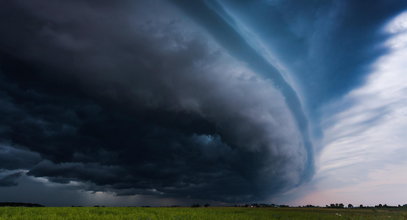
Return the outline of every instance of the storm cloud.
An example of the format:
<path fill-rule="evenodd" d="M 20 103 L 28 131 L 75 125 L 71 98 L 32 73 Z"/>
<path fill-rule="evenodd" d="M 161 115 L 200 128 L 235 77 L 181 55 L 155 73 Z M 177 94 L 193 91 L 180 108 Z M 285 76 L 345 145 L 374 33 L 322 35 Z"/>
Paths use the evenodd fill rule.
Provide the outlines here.
<path fill-rule="evenodd" d="M 312 173 L 312 159 L 300 128 L 285 96 L 273 80 L 256 73 L 249 64 L 224 49 L 213 36 L 176 6 L 164 1 L 138 1 L 44 0 L 0 2 L 0 28 L 2 32 L 0 39 L 0 126 L 0 159 L 9 152 L 13 163 L 1 159 L 0 168 L 10 170 L 24 169 L 28 176 L 45 178 L 56 183 L 82 182 L 83 189 L 91 191 L 110 191 L 122 195 L 155 195 L 174 198 L 191 198 L 233 202 L 261 200 L 302 183 L 306 174 Z M 13 185 L 20 172 L 1 178 L 3 185 Z"/>
<path fill-rule="evenodd" d="M 21 172 L 14 172 L 16 173 L 7 174 L 1 177 L 0 178 L 0 187 L 7 187 L 14 186 L 18 184 L 17 182 L 18 178 L 22 176 L 23 173 Z"/>

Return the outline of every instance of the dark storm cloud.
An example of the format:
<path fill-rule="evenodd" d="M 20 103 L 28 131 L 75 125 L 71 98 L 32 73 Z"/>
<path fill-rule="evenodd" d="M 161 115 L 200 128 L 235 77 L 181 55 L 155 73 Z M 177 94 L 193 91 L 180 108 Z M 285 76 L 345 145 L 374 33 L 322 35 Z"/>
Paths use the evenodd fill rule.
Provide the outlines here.
<path fill-rule="evenodd" d="M 309 126 L 307 117 L 298 94 L 279 69 L 265 57 L 255 48 L 250 43 L 251 39 L 246 39 L 238 30 L 236 26 L 236 22 L 231 19 L 224 8 L 216 1 L 199 1 L 177 0 L 173 0 L 176 5 L 188 13 L 192 18 L 205 27 L 230 54 L 236 58 L 246 63 L 257 73 L 268 79 L 272 80 L 274 84 L 282 93 L 290 110 L 293 114 L 297 125 L 302 133 L 308 160 L 302 178 L 305 181 L 312 177 L 314 171 L 313 166 L 313 150 L 311 142 L 309 139 Z"/>
<path fill-rule="evenodd" d="M 275 88 L 272 81 L 256 75 L 242 62 L 236 60 L 220 47 L 205 31 L 168 3 L 159 1 L 121 1 L 111 2 L 50 0 L 18 1 L 0 3 L 0 28 L 4 34 L 0 37 L 0 94 L 1 100 L 0 139 L 4 146 L 20 146 L 35 155 L 30 163 L 13 167 L 5 163 L 3 169 L 23 168 L 30 171 L 26 175 L 46 178 L 57 183 L 82 182 L 83 189 L 93 191 L 113 191 L 120 195 L 139 194 L 152 194 L 167 197 L 209 199 L 224 201 L 245 201 L 263 199 L 279 191 L 293 187 L 301 182 L 311 160 L 307 154 L 302 137 L 281 93 Z M 9 156 L 29 157 L 17 152 Z"/>
<path fill-rule="evenodd" d="M 19 183 L 17 183 L 18 179 L 24 174 L 21 172 L 15 172 L 15 173 L 4 175 L 6 176 L 0 177 L 0 187 L 8 187 L 15 186 Z"/>
<path fill-rule="evenodd" d="M 0 168 L 3 169 L 13 170 L 18 169 L 27 169 L 32 167 L 42 160 L 38 153 L 36 153 L 24 150 L 6 146 L 1 146 L 0 144 Z"/>

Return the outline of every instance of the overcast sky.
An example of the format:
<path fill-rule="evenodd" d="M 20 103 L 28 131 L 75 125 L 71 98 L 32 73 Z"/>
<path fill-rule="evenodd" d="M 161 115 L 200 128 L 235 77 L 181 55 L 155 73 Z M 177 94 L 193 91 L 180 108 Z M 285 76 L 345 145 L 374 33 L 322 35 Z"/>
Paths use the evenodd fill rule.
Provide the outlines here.
<path fill-rule="evenodd" d="M 405 205 L 407 177 L 403 172 L 407 170 L 407 138 L 404 133 L 407 129 L 407 2 L 382 0 L 364 1 L 344 0 L 328 1 L 273 0 L 245 1 L 223 0 L 192 1 L 186 0 L 117 1 L 97 0 L 17 0 L 0 2 L 0 179 L 0 201 L 39 203 L 52 206 L 87 205 L 125 206 L 130 205 L 189 205 L 196 202 L 208 202 L 219 205 L 255 202 L 280 203 L 295 205 L 340 203 Z"/>

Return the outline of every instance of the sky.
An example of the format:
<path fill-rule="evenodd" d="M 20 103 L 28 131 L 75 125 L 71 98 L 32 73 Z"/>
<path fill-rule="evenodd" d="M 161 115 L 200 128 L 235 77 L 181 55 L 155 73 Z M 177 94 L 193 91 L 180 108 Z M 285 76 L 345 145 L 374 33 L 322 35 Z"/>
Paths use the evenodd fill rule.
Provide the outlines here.
<path fill-rule="evenodd" d="M 407 72 L 407 2 L 402 0 L 331 0 L 327 1 L 275 0 L 152 0 L 148 1 L 120 0 L 116 1 L 98 0 L 15 0 L 0 2 L 0 158 L 0 201 L 41 203 L 48 206 L 95 205 L 118 206 L 214 204 L 226 205 L 258 202 L 294 205 L 323 205 L 334 203 L 374 205 L 378 203 L 392 205 L 407 204 L 407 163 L 405 159 L 407 155 Z"/>

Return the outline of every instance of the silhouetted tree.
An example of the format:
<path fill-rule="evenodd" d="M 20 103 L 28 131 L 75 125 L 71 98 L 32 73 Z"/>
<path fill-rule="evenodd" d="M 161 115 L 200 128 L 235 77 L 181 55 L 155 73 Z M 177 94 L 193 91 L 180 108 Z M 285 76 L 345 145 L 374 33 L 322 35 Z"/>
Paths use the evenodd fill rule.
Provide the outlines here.
<path fill-rule="evenodd" d="M 353 205 L 352 204 L 348 204 L 348 208 L 353 208 Z"/>
<path fill-rule="evenodd" d="M 326 205 L 327 208 L 335 208 L 339 209 L 340 208 L 344 208 L 345 207 L 343 203 L 337 204 L 339 203 L 334 203 L 336 204 L 332 204 L 328 205 L 330 206 Z"/>
<path fill-rule="evenodd" d="M 19 207 L 44 207 L 43 205 L 30 203 L 26 203 L 10 202 L 0 202 L 0 207 L 2 206 Z"/>

